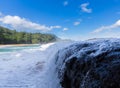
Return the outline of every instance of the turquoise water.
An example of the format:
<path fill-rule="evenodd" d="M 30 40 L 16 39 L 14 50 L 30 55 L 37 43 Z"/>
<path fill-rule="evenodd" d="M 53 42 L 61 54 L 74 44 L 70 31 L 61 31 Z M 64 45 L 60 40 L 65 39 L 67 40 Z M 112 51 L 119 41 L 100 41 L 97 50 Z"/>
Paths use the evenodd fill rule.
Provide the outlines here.
<path fill-rule="evenodd" d="M 12 46 L 2 47 L 0 48 L 0 52 L 11 52 L 18 51 L 26 49 L 33 49 L 39 47 L 41 45 L 29 45 L 27 46 Z"/>

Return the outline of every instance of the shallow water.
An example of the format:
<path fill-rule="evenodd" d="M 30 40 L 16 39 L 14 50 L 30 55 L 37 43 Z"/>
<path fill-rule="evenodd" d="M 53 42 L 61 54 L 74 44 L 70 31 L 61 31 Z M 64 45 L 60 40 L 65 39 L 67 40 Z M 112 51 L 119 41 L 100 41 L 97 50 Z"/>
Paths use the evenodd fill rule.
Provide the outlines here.
<path fill-rule="evenodd" d="M 26 46 L 28 45 L 22 46 L 12 46 L 0 47 L 0 52 L 10 52 L 19 51 L 25 49 L 32 49 L 36 48 L 40 46 L 41 45 L 37 44 L 35 45 L 30 45 Z"/>

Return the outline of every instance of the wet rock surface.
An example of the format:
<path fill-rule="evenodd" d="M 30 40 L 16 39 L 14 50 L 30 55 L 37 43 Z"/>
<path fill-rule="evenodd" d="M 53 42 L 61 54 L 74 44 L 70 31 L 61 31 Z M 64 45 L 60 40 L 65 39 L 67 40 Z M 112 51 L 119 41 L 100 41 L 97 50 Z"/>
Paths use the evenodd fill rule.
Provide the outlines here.
<path fill-rule="evenodd" d="M 62 88 L 120 88 L 120 39 L 102 39 L 98 40 L 92 40 L 84 42 L 77 43 L 70 46 L 65 49 L 59 51 L 56 56 L 56 62 L 57 66 L 58 78 L 60 79 L 60 83 Z"/>

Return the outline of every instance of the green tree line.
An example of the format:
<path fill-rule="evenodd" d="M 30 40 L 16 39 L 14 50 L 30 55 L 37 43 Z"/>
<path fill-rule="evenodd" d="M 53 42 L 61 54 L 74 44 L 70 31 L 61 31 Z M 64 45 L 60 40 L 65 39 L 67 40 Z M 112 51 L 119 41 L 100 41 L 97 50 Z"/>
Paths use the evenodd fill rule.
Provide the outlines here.
<path fill-rule="evenodd" d="M 11 30 L 7 28 L 1 27 L 0 25 L 0 44 L 31 44 L 42 43 L 46 43 L 56 41 L 57 37 L 56 36 L 52 34 L 49 34 L 35 33 L 21 32 L 17 32 L 16 30 Z"/>

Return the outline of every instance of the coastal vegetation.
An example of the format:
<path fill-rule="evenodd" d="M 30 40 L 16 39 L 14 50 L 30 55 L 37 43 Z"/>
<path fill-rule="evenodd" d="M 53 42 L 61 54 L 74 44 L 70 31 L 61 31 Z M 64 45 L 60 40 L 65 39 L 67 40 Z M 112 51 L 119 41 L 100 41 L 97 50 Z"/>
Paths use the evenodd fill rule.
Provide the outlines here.
<path fill-rule="evenodd" d="M 0 26 L 0 44 L 31 44 L 42 43 L 46 43 L 56 41 L 57 37 L 55 35 L 51 34 L 36 33 L 21 32 L 19 32 L 15 30 L 11 30 L 7 28 Z"/>

